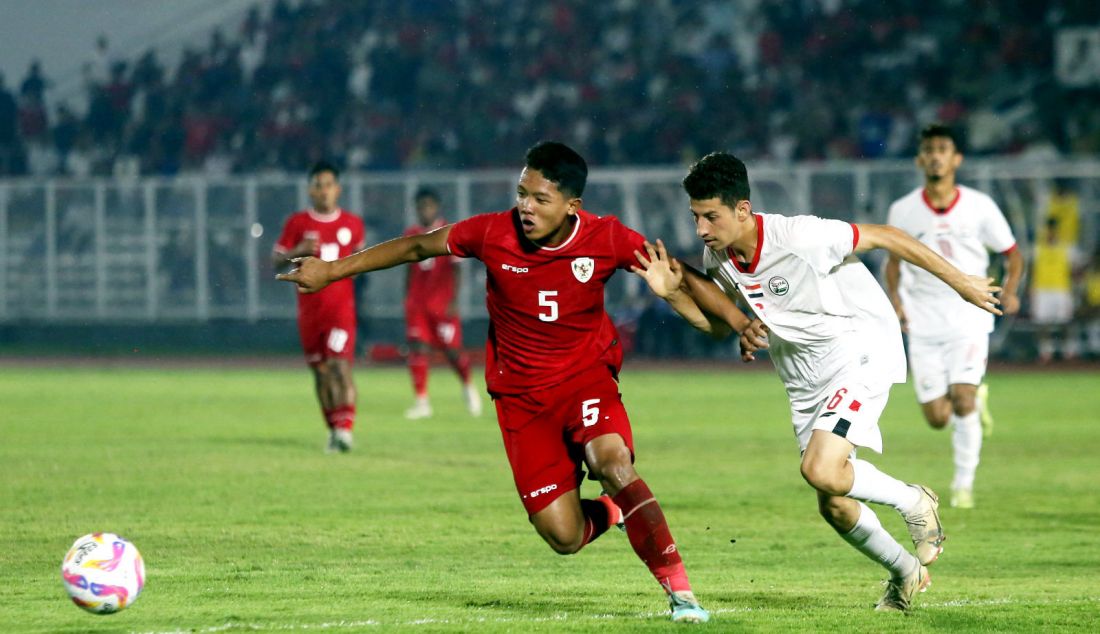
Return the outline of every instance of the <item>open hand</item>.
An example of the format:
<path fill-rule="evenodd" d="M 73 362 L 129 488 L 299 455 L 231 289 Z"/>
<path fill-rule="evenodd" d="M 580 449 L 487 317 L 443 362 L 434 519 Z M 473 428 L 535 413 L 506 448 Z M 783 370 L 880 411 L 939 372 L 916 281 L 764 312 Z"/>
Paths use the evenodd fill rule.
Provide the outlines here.
<path fill-rule="evenodd" d="M 647 255 L 634 251 L 635 256 L 641 266 L 632 266 L 630 270 L 646 281 L 653 292 L 663 299 L 667 299 L 679 290 L 683 280 L 683 270 L 676 258 L 670 258 L 662 241 L 658 239 L 655 246 L 647 241 L 643 244 Z"/>
<path fill-rule="evenodd" d="M 295 283 L 300 293 L 313 293 L 319 291 L 328 285 L 332 280 L 329 273 L 329 263 L 314 257 L 308 256 L 295 258 L 290 261 L 298 266 L 286 273 L 276 275 L 277 280 Z"/>
<path fill-rule="evenodd" d="M 997 307 L 1002 301 L 995 295 L 1002 290 L 1000 286 L 994 285 L 994 279 L 989 277 L 975 276 L 967 276 L 959 287 L 955 289 L 965 300 L 995 315 L 1001 315 L 1002 311 Z"/>

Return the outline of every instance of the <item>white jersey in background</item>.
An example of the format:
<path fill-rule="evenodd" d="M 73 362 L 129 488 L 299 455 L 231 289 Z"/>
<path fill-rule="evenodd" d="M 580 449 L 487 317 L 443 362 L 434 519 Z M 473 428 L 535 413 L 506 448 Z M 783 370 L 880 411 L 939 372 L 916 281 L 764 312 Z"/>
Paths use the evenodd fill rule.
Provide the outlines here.
<path fill-rule="evenodd" d="M 891 204 L 887 222 L 914 237 L 968 275 L 987 276 L 990 251 L 1005 254 L 1015 248 L 1016 242 L 1007 221 L 996 203 L 986 194 L 965 186 L 958 186 L 955 200 L 943 211 L 933 208 L 921 187 Z M 899 289 L 911 337 L 942 340 L 987 334 L 993 331 L 994 315 L 967 302 L 945 283 L 930 273 L 903 261 L 901 265 Z"/>
<path fill-rule="evenodd" d="M 758 245 L 751 263 L 744 267 L 736 261 L 731 249 L 720 253 L 705 247 L 704 268 L 730 297 L 739 292 L 770 330 L 769 353 L 785 386 L 793 409 L 808 408 L 830 394 L 840 382 L 858 376 L 869 389 L 887 392 L 892 384 L 906 381 L 906 366 L 900 327 L 894 310 L 876 279 L 852 253 L 859 239 L 857 227 L 849 223 L 810 216 L 787 217 L 773 214 L 757 214 Z"/>

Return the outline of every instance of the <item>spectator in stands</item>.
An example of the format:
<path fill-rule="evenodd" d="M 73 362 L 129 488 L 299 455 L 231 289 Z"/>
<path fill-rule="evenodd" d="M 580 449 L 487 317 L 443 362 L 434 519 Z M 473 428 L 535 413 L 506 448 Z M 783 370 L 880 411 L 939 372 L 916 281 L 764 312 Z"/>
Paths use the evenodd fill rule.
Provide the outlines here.
<path fill-rule="evenodd" d="M 1072 360 L 1078 356 L 1077 342 L 1066 332 L 1074 312 L 1072 285 L 1073 264 L 1075 256 L 1073 246 L 1063 239 L 1058 219 L 1048 217 L 1045 227 L 1036 243 L 1032 261 L 1031 317 L 1038 330 L 1038 346 L 1039 362 L 1046 364 L 1053 360 L 1058 349 L 1056 338 L 1061 339 L 1061 354 L 1063 359 Z"/>

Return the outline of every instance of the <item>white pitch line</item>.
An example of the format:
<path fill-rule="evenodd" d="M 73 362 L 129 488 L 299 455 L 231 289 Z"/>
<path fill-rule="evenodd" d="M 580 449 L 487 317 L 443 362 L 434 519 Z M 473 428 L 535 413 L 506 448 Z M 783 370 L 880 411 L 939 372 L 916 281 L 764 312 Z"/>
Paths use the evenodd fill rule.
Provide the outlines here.
<path fill-rule="evenodd" d="M 645 619 L 668 615 L 666 611 L 634 613 L 626 617 L 612 614 L 580 614 L 560 613 L 552 616 L 524 618 L 518 617 L 475 617 L 462 619 L 426 618 L 400 622 L 385 622 L 372 619 L 349 621 L 338 621 L 309 624 L 282 624 L 228 623 L 196 629 L 184 629 L 157 631 L 135 632 L 130 634 L 213 634 L 229 631 L 281 631 L 334 630 L 369 627 L 392 626 L 403 627 L 425 625 L 468 625 L 476 623 L 501 624 L 510 623 L 540 623 L 576 620 L 580 621 L 589 620 Z M 961 599 L 943 602 L 919 602 L 917 609 L 933 609 L 1006 605 L 1045 605 L 1087 603 L 1100 603 L 1100 597 L 1085 597 L 1078 599 L 1032 600 L 1020 600 L 1009 598 L 983 599 L 979 600 Z M 761 608 L 720 608 L 709 611 L 713 615 L 758 612 Z"/>

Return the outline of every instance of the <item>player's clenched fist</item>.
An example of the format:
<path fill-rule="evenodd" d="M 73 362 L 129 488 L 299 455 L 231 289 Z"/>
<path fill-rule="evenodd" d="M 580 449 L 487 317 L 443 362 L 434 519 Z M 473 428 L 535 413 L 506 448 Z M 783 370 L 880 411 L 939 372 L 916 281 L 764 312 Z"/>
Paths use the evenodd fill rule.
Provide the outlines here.
<path fill-rule="evenodd" d="M 292 263 L 298 264 L 296 268 L 286 273 L 276 275 L 276 279 L 295 283 L 300 293 L 314 293 L 326 287 L 332 280 L 329 272 L 330 264 L 320 259 L 313 257 L 293 258 Z"/>

